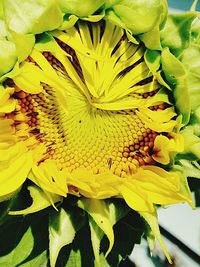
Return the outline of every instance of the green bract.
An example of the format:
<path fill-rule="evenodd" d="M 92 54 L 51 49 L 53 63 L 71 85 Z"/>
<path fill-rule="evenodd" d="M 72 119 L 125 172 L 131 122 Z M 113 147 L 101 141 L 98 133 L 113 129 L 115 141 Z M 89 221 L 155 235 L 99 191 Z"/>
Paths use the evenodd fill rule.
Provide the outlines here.
<path fill-rule="evenodd" d="M 200 154 L 200 95 L 199 91 L 200 85 L 200 37 L 200 22 L 198 17 L 191 23 L 191 39 L 189 44 L 187 48 L 183 52 L 180 56 L 180 58 L 185 67 L 187 71 L 187 79 L 189 96 L 190 102 L 191 111 L 190 116 L 190 122 L 186 127 L 182 129 L 182 133 L 184 137 L 185 141 L 185 149 L 183 153 L 178 156 L 179 163 L 182 167 L 187 176 L 191 177 L 200 178 L 200 166 L 199 164 Z"/>
<path fill-rule="evenodd" d="M 200 75 L 200 63 L 199 59 L 200 55 L 200 47 L 199 28 L 200 28 L 199 19 L 197 19 L 192 26 L 192 39 L 190 44 L 188 47 L 181 56 L 181 60 L 185 66 L 185 67 L 188 71 L 188 81 L 189 85 L 188 88 L 190 95 L 191 103 L 191 107 L 193 111 L 197 109 L 199 107 L 200 99 L 199 89 Z"/>
<path fill-rule="evenodd" d="M 62 14 L 57 3 L 57 1 L 53 0 L 43 0 L 45 1 L 33 0 L 30 1 L 18 0 L 15 1 L 9 0 L 4 1 L 5 19 L 8 28 L 11 30 L 21 34 L 34 33 L 34 34 L 41 33 L 48 30 L 52 30 L 60 26 L 62 22 Z"/>
<path fill-rule="evenodd" d="M 84 0 L 86 1 L 78 0 L 69 0 L 71 1 L 65 0 L 60 0 L 60 4 L 61 8 L 62 11 L 67 14 L 71 14 L 75 15 L 79 17 L 86 17 L 93 14 L 101 7 L 102 7 L 105 1 L 99 0 L 94 1 L 92 0 Z"/>
<path fill-rule="evenodd" d="M 110 4 L 110 9 L 114 11 L 114 13 L 129 30 L 134 34 L 138 34 L 147 32 L 151 30 L 158 25 L 163 22 L 163 18 L 166 14 L 165 3 L 165 1 L 157 0 L 149 0 L 151 1 L 145 0 L 135 0 L 137 1 L 129 0 L 123 0 L 121 1 L 113 1 L 112 6 Z M 141 6 L 143 6 L 142 10 Z"/>
<path fill-rule="evenodd" d="M 3 64 L 0 64 L 0 76 L 4 74 L 10 70 L 17 60 L 16 52 L 16 48 L 14 44 L 12 42 L 5 40 L 0 40 L 0 62 L 3 62 Z"/>
<path fill-rule="evenodd" d="M 135 38 L 133 38 L 132 34 L 136 35 L 138 34 L 145 33 L 147 34 L 141 37 L 147 47 L 155 49 L 161 49 L 159 38 L 159 29 L 163 24 L 166 19 L 167 11 L 167 7 L 166 0 L 153 0 L 149 1 L 145 0 L 141 1 L 124 0 L 120 1 L 101 1 L 103 0 L 95 1 L 90 0 L 84 1 L 76 0 L 72 1 L 64 0 L 47 0 L 43 1 L 35 0 L 28 1 L 22 0 L 18 0 L 14 1 L 10 0 L 1 0 L 0 5 L 0 26 L 2 26 L 0 30 L 0 36 L 6 37 L 9 41 L 13 42 L 16 47 L 16 56 L 20 62 L 28 56 L 34 44 L 34 37 L 30 34 L 38 34 L 46 31 L 50 31 L 60 27 L 62 27 L 62 29 L 72 27 L 77 21 L 80 18 L 92 21 L 97 21 L 103 18 L 110 20 L 115 24 L 120 26 L 127 30 L 127 33 L 130 40 L 136 42 Z M 6 58 L 9 63 L 5 70 L 1 71 L 0 75 L 10 70 L 14 67 L 13 53 L 8 52 L 4 54 L 4 59 Z M 10 46 L 8 43 L 8 47 L 5 51 L 10 51 Z M 157 39 L 156 44 L 152 44 L 156 37 Z M 5 43 L 0 48 L 2 50 Z M 91 18 L 92 14 L 94 18 Z"/>

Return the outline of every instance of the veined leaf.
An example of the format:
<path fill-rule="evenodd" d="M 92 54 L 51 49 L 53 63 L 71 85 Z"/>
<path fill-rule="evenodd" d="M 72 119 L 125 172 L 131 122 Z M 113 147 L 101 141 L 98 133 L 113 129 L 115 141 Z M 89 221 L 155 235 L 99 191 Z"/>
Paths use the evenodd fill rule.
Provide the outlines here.
<path fill-rule="evenodd" d="M 72 243 L 73 240 L 77 231 L 83 223 L 84 222 L 84 218 L 81 211 L 74 207 L 74 209 L 67 209 L 61 208 L 58 212 L 53 210 L 50 214 L 49 221 L 49 233 L 50 245 L 49 243 L 50 251 L 50 259 L 51 267 L 54 267 L 56 263 L 57 258 L 61 249 L 65 246 L 71 243 Z"/>

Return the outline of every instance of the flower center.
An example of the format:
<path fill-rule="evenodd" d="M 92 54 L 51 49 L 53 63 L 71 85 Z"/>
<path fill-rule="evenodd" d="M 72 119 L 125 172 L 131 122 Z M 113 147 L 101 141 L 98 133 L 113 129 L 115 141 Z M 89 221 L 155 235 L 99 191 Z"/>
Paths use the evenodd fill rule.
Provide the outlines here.
<path fill-rule="evenodd" d="M 160 86 L 148 68 L 144 60 L 144 49 L 141 44 L 137 45 L 128 41 L 123 30 L 109 23 L 81 23 L 71 29 L 65 31 L 56 31 L 52 33 L 51 41 L 57 49 L 37 49 L 37 46 L 24 64 L 33 67 L 44 74 L 45 78 L 40 80 L 41 92 L 37 93 L 31 93 L 28 87 L 24 86 L 18 79 L 14 80 L 15 91 L 14 96 L 18 101 L 20 112 L 25 114 L 30 136 L 35 136 L 39 143 L 45 143 L 47 150 L 41 161 L 47 158 L 55 160 L 60 169 L 67 168 L 71 173 L 78 168 L 86 168 L 96 174 L 106 172 L 110 170 L 115 174 L 123 177 L 136 171 L 137 167 L 143 165 L 154 164 L 152 157 L 155 138 L 159 133 L 144 120 L 139 111 L 142 106 L 152 112 L 158 112 L 165 109 L 167 105 L 156 99 Z"/>

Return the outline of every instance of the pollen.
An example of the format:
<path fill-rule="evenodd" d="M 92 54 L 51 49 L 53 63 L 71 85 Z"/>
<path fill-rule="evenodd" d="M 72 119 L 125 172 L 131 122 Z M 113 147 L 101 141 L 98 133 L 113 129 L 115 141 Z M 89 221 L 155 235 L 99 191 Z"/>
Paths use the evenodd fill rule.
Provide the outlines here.
<path fill-rule="evenodd" d="M 54 31 L 52 35 L 56 49 L 39 51 L 34 50 L 24 64 L 41 74 L 41 79 L 37 85 L 42 88 L 39 93 L 36 85 L 36 92 L 32 92 L 22 83 L 17 80 L 13 79 L 12 84 L 14 88 L 13 98 L 17 100 L 17 107 L 15 113 L 24 114 L 25 118 L 22 123 L 27 125 L 29 136 L 35 138 L 38 143 L 46 145 L 46 153 L 38 164 L 46 159 L 54 160 L 60 170 L 65 169 L 72 172 L 80 168 L 89 170 L 96 174 L 111 172 L 121 177 L 133 174 L 140 166 L 156 164 L 153 158 L 154 149 L 154 142 L 157 136 L 164 133 L 155 130 L 152 126 L 137 113 L 144 107 L 152 112 L 161 112 L 168 108 L 168 104 L 154 100 L 161 87 L 148 68 L 144 60 L 144 48 L 142 44 L 137 45 L 130 43 L 123 30 L 107 22 L 90 24 L 82 22 L 68 31 Z"/>

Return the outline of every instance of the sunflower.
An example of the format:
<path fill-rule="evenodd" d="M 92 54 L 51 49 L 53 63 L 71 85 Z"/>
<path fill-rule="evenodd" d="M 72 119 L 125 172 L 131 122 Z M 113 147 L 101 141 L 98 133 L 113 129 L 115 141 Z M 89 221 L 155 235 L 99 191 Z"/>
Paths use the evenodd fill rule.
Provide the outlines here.
<path fill-rule="evenodd" d="M 199 104 L 191 105 L 190 98 L 194 90 L 198 93 L 199 76 L 192 77 L 197 64 L 191 70 L 188 58 L 192 48 L 199 55 L 198 31 L 191 31 L 198 12 L 167 16 L 167 5 L 165 1 L 110 1 L 67 1 L 44 1 L 43 5 L 36 1 L 19 1 L 3 1 L 2 24 L 6 27 L 0 43 L 6 52 L 0 58 L 7 63 L 1 67 L 0 108 L 0 199 L 8 203 L 28 189 L 32 198 L 32 204 L 20 210 L 12 210 L 12 204 L 8 210 L 10 215 L 25 215 L 37 212 L 46 208 L 55 210 L 50 221 L 50 258 L 51 266 L 55 266 L 57 257 L 62 247 L 72 242 L 77 229 L 73 225 L 67 201 L 73 199 L 73 211 L 78 209 L 77 216 L 84 210 L 90 230 L 92 248 L 97 266 L 104 266 L 105 257 L 112 251 L 115 238 L 112 226 L 130 210 L 134 210 L 144 219 L 159 242 L 170 262 L 170 257 L 160 236 L 157 220 L 156 207 L 177 203 L 187 202 L 192 205 L 192 197 L 187 183 L 188 167 L 187 154 L 193 154 L 192 172 L 198 173 L 199 148 L 198 125 Z M 65 240 L 58 239 L 58 232 L 64 233 L 64 228 L 56 229 L 55 225 L 63 222 L 71 226 L 69 233 L 71 239 L 64 234 Z M 104 253 L 99 256 L 99 249 L 104 233 L 110 242 Z M 120 216 L 113 216 L 112 206 L 117 214 L 118 204 L 123 202 L 124 214 Z M 31 9 L 32 15 L 26 12 Z M 149 241 L 152 236 L 148 233 Z"/>

